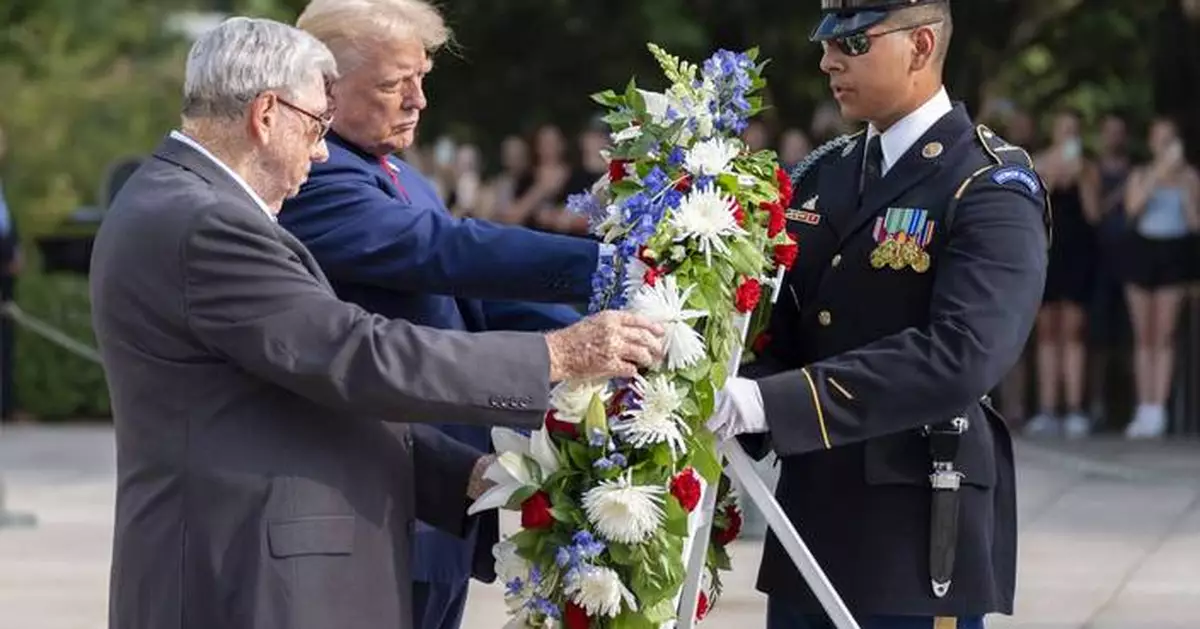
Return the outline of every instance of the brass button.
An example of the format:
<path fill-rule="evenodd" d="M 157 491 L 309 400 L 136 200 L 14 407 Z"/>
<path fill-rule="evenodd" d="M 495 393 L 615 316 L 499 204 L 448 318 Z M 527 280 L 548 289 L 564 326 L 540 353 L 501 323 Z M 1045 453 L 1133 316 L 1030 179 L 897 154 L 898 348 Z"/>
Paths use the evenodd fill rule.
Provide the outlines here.
<path fill-rule="evenodd" d="M 832 317 L 831 313 L 827 310 L 823 310 L 818 313 L 818 322 L 823 326 L 827 326 L 831 325 L 832 321 Z"/>
<path fill-rule="evenodd" d="M 839 267 L 842 260 L 842 254 L 836 254 L 832 259 L 831 266 L 835 268 Z"/>

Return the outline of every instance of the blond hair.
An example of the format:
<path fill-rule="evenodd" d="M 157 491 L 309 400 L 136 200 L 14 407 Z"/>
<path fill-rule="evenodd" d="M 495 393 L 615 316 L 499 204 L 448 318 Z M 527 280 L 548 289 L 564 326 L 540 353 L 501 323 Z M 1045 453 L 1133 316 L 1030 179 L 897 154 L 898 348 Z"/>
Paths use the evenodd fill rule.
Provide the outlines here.
<path fill-rule="evenodd" d="M 365 51 L 381 40 L 418 39 L 430 56 L 450 41 L 452 34 L 438 8 L 425 0 L 312 0 L 299 17 L 296 25 L 316 37 L 332 50 L 340 67 L 346 72 L 361 63 Z"/>

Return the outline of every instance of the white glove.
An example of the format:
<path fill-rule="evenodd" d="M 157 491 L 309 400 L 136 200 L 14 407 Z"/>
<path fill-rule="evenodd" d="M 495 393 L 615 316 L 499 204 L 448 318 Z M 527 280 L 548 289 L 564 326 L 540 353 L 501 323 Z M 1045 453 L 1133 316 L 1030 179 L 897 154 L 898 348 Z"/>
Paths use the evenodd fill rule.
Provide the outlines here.
<path fill-rule="evenodd" d="M 756 382 L 744 378 L 734 377 L 728 379 L 723 390 L 719 391 L 716 396 L 714 413 L 707 423 L 708 429 L 713 432 L 719 442 L 727 440 L 741 434 L 761 433 L 769 431 L 765 416 L 765 411 L 760 390 Z"/>

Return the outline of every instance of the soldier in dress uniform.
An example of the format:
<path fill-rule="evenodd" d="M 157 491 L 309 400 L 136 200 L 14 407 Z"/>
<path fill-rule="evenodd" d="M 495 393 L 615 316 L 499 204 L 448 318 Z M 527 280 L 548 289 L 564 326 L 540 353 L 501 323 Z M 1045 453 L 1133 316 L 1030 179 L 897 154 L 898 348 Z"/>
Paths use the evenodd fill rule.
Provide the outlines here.
<path fill-rule="evenodd" d="M 944 0 L 822 0 L 823 19 L 811 37 L 825 48 L 821 63 L 845 118 L 866 122 L 866 129 L 823 145 L 793 171 L 794 201 L 787 213 L 789 231 L 799 243 L 800 255 L 778 296 L 766 349 L 722 391 L 710 426 L 722 439 L 738 435 L 760 455 L 772 447 L 782 462 L 777 498 L 863 629 L 976 629 L 990 613 L 1011 614 L 1015 587 L 1016 524 L 1013 457 L 1010 436 L 985 395 L 1016 362 L 1032 328 L 1045 283 L 1050 224 L 1045 190 L 1026 152 L 972 121 L 964 107 L 951 101 L 940 79 L 952 28 L 950 4 Z M 767 540 L 757 587 L 769 596 L 768 629 L 823 629 L 832 625 L 774 535 Z"/>

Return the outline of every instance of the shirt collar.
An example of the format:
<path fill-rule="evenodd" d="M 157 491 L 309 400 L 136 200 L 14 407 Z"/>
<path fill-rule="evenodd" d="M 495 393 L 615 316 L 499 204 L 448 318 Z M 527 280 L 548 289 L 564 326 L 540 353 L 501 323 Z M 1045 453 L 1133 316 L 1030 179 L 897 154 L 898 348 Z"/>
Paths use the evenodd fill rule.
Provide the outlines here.
<path fill-rule="evenodd" d="M 920 107 L 895 123 L 884 132 L 881 137 L 882 159 L 882 174 L 886 174 L 893 165 L 939 120 L 954 109 L 946 90 L 943 86 L 938 92 Z M 868 129 L 867 142 L 880 132 L 871 124 Z"/>
<path fill-rule="evenodd" d="M 262 199 L 249 185 L 244 179 L 223 162 L 195 140 L 176 130 L 172 130 L 169 134 L 171 138 L 183 143 L 190 147 L 214 163 L 235 181 L 254 201 L 263 212 L 273 221 L 277 221 L 277 217 Z"/>

